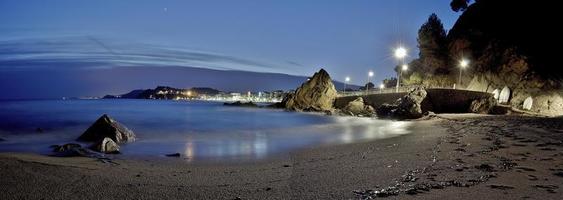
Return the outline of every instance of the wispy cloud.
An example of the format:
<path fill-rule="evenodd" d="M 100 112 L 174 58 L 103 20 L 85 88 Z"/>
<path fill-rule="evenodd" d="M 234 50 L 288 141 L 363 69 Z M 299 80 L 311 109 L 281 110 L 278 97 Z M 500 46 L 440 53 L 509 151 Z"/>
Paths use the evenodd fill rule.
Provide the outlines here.
<path fill-rule="evenodd" d="M 183 67 L 199 67 L 223 70 L 238 70 L 272 72 L 277 72 L 296 66 L 293 64 L 285 64 L 281 65 L 210 52 L 199 51 L 145 44 L 133 43 L 124 44 L 123 42 L 86 36 L 87 37 L 73 37 L 30 39 L 24 39 L 4 41 L 0 41 L 0 70 L 34 69 L 63 69 L 70 68 L 74 69 L 91 68 L 106 68 L 128 66 L 144 66 L 163 67 L 168 66 Z"/>

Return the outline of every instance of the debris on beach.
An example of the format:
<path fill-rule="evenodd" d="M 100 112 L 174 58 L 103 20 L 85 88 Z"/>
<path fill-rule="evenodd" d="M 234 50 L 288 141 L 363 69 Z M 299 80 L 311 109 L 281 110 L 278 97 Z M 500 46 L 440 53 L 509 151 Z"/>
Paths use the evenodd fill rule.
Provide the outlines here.
<path fill-rule="evenodd" d="M 179 153 L 174 153 L 170 154 L 166 154 L 167 157 L 179 157 L 182 155 Z"/>

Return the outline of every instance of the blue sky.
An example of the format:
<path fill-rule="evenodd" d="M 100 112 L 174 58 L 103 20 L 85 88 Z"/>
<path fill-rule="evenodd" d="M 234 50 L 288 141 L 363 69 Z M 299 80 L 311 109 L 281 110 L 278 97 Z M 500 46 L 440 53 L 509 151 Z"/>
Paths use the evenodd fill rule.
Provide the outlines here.
<path fill-rule="evenodd" d="M 9 65 L 15 61 L 27 60 L 32 63 L 61 60 L 87 60 L 89 64 L 81 67 L 107 67 L 145 65 L 158 66 L 191 66 L 218 69 L 230 69 L 303 75 L 309 75 L 323 66 L 335 80 L 343 80 L 345 76 L 350 76 L 355 84 L 365 84 L 367 70 L 375 70 L 377 82 L 386 77 L 394 76 L 393 67 L 396 62 L 392 57 L 392 49 L 401 44 L 409 49 L 409 59 L 417 58 L 416 37 L 418 29 L 431 13 L 436 13 L 441 19 L 446 29 L 451 28 L 459 14 L 449 10 L 449 0 L 345 0 L 336 1 L 328 0 L 286 0 L 282 1 L 254 0 L 221 1 L 217 0 L 194 1 L 150 0 L 121 1 L 39 0 L 1 0 L 0 6 L 0 70 L 11 70 L 18 67 L 27 67 L 32 74 L 35 66 Z M 98 60 L 106 60 L 97 66 Z"/>

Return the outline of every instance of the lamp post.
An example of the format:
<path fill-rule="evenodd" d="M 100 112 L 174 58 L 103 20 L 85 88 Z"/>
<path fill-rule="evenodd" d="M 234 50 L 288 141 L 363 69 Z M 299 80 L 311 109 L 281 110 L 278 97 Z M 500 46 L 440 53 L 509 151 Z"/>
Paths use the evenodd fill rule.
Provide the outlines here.
<path fill-rule="evenodd" d="M 397 91 L 395 92 L 398 92 L 398 87 L 400 87 L 400 80 L 402 76 L 403 71 L 407 71 L 408 69 L 408 65 L 404 64 L 401 67 L 397 81 Z"/>
<path fill-rule="evenodd" d="M 369 84 L 371 79 L 374 75 L 374 72 L 370 70 L 368 73 L 368 80 L 366 84 L 366 94 L 368 94 L 369 90 L 368 92 L 369 88 Z"/>
<path fill-rule="evenodd" d="M 383 88 L 384 90 L 385 86 L 382 82 L 380 85 L 380 93 L 383 93 Z"/>
<path fill-rule="evenodd" d="M 458 84 L 458 88 L 461 87 L 461 78 L 463 69 L 464 69 L 469 65 L 469 61 L 465 59 L 461 59 L 463 60 L 460 60 L 459 64 L 460 70 L 459 69 L 460 74 L 459 72 Z"/>
<path fill-rule="evenodd" d="M 399 60 L 400 64 L 404 64 L 404 59 L 407 55 L 407 50 L 405 48 L 401 47 L 400 47 L 396 49 L 394 53 L 394 56 Z M 401 70 L 399 70 L 399 72 L 397 74 L 398 78 L 397 76 L 396 92 L 398 92 L 399 88 L 400 76 Z"/>
<path fill-rule="evenodd" d="M 348 75 L 346 78 L 345 76 L 344 87 L 343 92 L 346 92 L 347 85 L 350 80 L 350 78 Z"/>

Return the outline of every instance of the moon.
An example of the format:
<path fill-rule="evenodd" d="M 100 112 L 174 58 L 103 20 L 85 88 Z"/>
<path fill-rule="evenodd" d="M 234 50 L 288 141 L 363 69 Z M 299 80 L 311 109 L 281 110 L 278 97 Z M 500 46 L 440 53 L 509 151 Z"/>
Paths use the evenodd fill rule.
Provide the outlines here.
<path fill-rule="evenodd" d="M 165 11 L 163 12 L 167 12 L 168 9 L 166 7 L 162 9 Z"/>

